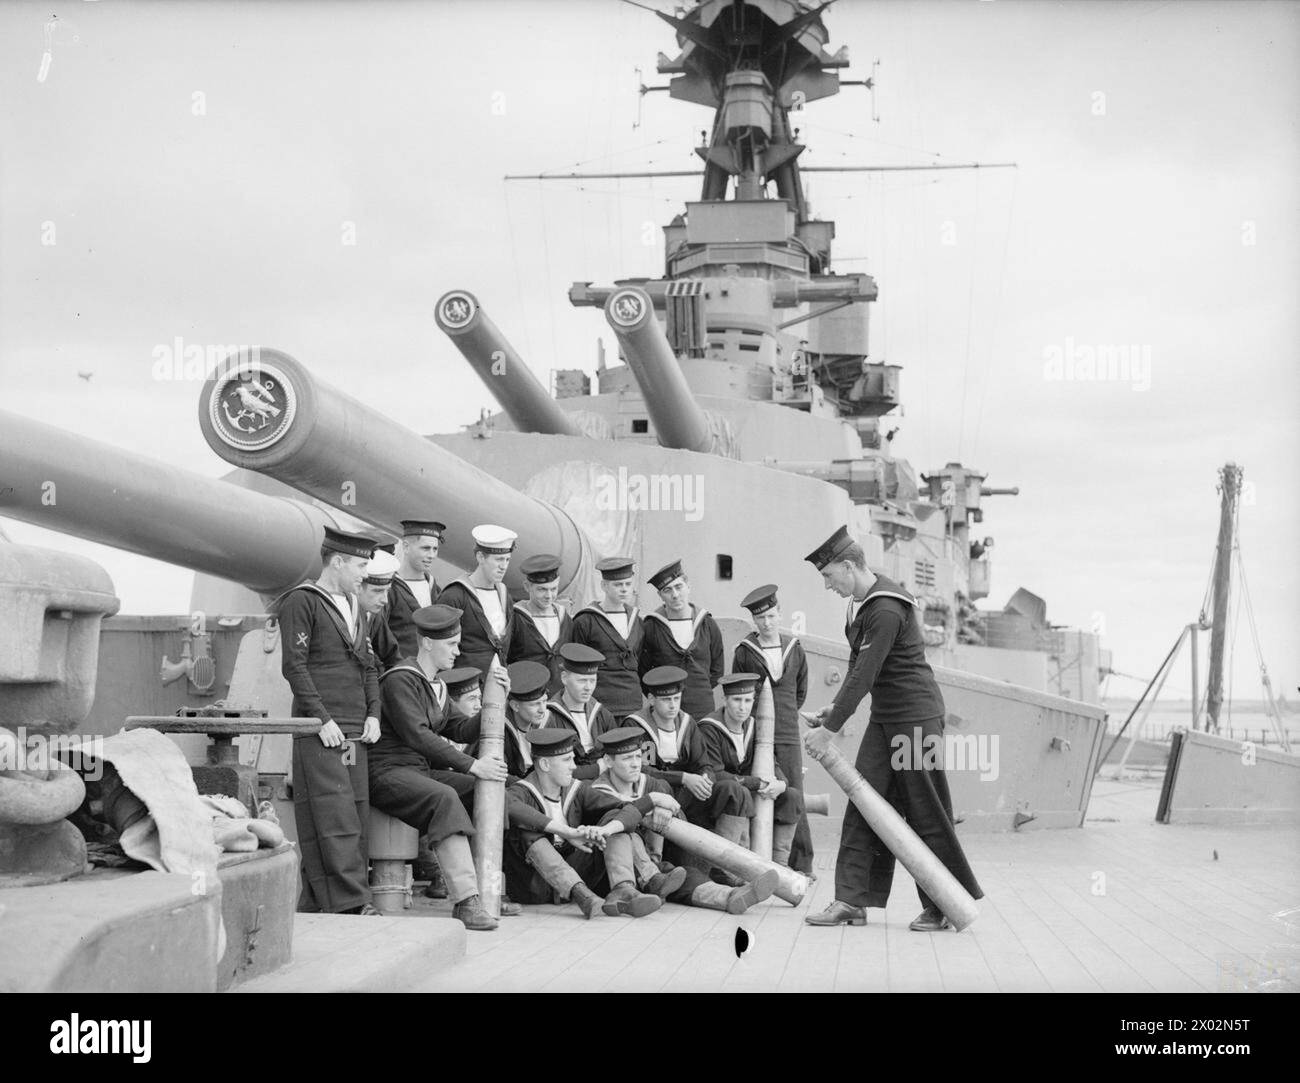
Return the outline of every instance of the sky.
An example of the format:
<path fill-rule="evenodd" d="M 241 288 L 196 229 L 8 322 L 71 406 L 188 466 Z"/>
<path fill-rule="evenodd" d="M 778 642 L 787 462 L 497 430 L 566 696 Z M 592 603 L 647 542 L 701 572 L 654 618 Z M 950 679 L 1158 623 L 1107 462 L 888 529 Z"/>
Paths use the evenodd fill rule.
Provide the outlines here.
<path fill-rule="evenodd" d="M 1239 535 L 1260 639 L 1276 689 L 1294 699 L 1300 678 L 1299 322 L 1300 5 L 1293 3 L 840 0 L 826 15 L 831 50 L 849 46 L 848 80 L 876 76 L 875 94 L 854 86 L 795 115 L 808 165 L 1016 162 L 1017 169 L 808 176 L 813 211 L 837 222 L 833 269 L 876 276 L 872 358 L 904 366 L 896 452 L 924 472 L 958 459 L 1021 495 L 988 499 L 982 532 L 995 538 L 992 606 L 1023 586 L 1046 598 L 1051 621 L 1100 629 L 1119 672 L 1148 677 L 1202 604 L 1219 520 L 1215 473 L 1229 459 L 1246 469 Z M 504 183 L 506 172 L 689 169 L 709 110 L 636 89 L 661 83 L 654 56 L 678 52 L 671 30 L 648 12 L 615 0 L 428 2 L 62 2 L 0 5 L 0 380 L 5 408 L 214 477 L 228 469 L 205 445 L 194 418 L 200 383 L 159 373 L 177 342 L 211 349 L 253 343 L 284 349 L 329 381 L 419 432 L 456 431 L 492 401 L 433 320 L 433 301 L 451 287 L 470 288 L 543 380 L 553 368 L 594 368 L 603 319 L 566 303 L 569 283 L 662 273 L 661 225 L 699 192 L 694 179 Z M 191 573 L 4 519 L 11 540 L 91 555 L 111 573 L 127 613 L 184 611 Z M 1234 696 L 1259 696 L 1258 669 L 1242 609 L 1231 661 Z M 1079 362 L 1099 349 L 1126 360 L 1114 379 L 1080 379 Z M 1168 682 L 1172 695 L 1191 687 L 1185 665 Z M 1111 691 L 1133 695 L 1141 685 L 1115 678 Z"/>

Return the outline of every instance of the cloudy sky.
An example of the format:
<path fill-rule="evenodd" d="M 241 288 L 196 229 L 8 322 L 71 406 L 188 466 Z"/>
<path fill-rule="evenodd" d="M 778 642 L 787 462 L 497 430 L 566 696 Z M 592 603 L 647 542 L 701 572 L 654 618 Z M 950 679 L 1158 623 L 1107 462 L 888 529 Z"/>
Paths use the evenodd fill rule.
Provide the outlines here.
<path fill-rule="evenodd" d="M 1231 458 L 1247 470 L 1240 536 L 1262 642 L 1277 688 L 1295 698 L 1300 675 L 1298 272 L 1300 120 L 1300 5 L 1292 3 L 841 0 L 827 15 L 832 50 L 848 44 L 858 79 L 880 58 L 876 96 L 854 87 L 800 115 L 806 165 L 1016 161 L 1018 170 L 810 177 L 814 211 L 837 222 L 836 269 L 877 276 L 873 355 L 905 367 L 898 452 L 924 471 L 958 459 L 1022 493 L 989 501 L 983 531 L 996 538 L 993 605 L 1022 585 L 1046 597 L 1053 622 L 1102 626 L 1119 671 L 1148 675 L 1201 604 L 1217 527 L 1216 469 Z M 197 383 L 154 378 L 158 348 L 256 343 L 283 349 L 404 425 L 430 433 L 472 422 L 488 395 L 432 321 L 432 301 L 450 287 L 472 288 L 536 371 L 595 365 L 600 314 L 566 304 L 569 282 L 661 273 L 659 226 L 699 190 L 693 180 L 504 184 L 505 172 L 690 168 L 708 110 L 637 92 L 636 67 L 653 84 L 655 53 L 677 54 L 671 31 L 647 12 L 614 0 L 363 3 L 46 3 L 0 6 L 0 373 L 4 407 L 213 476 L 225 473 L 195 424 Z M 128 612 L 181 612 L 188 599 L 189 573 L 7 521 L 10 538 L 90 554 L 111 572 Z M 1123 380 L 1070 380 L 1069 362 L 1099 348 L 1128 351 Z M 1234 659 L 1235 695 L 1258 696 L 1257 671 L 1243 612 Z"/>

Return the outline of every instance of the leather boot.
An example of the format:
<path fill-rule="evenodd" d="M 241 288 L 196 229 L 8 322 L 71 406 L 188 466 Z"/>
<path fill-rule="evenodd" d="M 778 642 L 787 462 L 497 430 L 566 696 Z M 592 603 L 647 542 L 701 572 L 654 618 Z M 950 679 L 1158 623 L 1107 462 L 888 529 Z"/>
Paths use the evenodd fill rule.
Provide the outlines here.
<path fill-rule="evenodd" d="M 685 869 L 677 866 L 671 866 L 664 863 L 659 871 L 643 884 L 643 890 L 647 893 L 659 896 L 663 900 L 671 894 L 681 888 L 685 881 L 687 874 Z"/>
<path fill-rule="evenodd" d="M 763 870 L 757 878 L 741 886 L 731 889 L 725 907 L 728 913 L 735 915 L 742 914 L 752 906 L 767 899 L 774 893 L 780 882 L 780 877 L 775 869 Z"/>
<path fill-rule="evenodd" d="M 794 837 L 798 824 L 787 824 L 776 821 L 773 825 L 773 847 L 772 858 L 773 862 L 779 865 L 788 867 Z"/>
<path fill-rule="evenodd" d="M 560 899 L 575 902 L 587 918 L 591 917 L 591 911 L 602 901 L 582 881 L 576 870 L 563 859 L 548 838 L 542 838 L 531 844 L 525 856 L 525 860 L 553 890 Z"/>
<path fill-rule="evenodd" d="M 577 905 L 582 912 L 585 919 L 589 920 L 601 912 L 601 905 L 605 901 L 584 884 L 580 882 L 572 888 L 570 900 Z"/>
<path fill-rule="evenodd" d="M 856 926 L 866 926 L 867 920 L 865 908 L 852 906 L 837 900 L 830 903 L 821 914 L 806 916 L 805 921 L 808 925 L 821 926 L 834 926 L 845 924 Z"/>
<path fill-rule="evenodd" d="M 453 905 L 452 916 L 462 922 L 469 931 L 491 931 L 498 928 L 498 921 L 494 918 L 483 908 L 479 896 L 476 894 Z"/>
<path fill-rule="evenodd" d="M 909 930 L 924 932 L 938 932 L 952 927 L 944 914 L 936 907 L 927 907 L 909 925 Z"/>
<path fill-rule="evenodd" d="M 603 903 L 602 910 L 608 916 L 627 915 L 635 918 L 646 916 L 660 909 L 664 901 L 658 896 L 639 892 L 631 881 L 624 881 L 614 887 Z"/>

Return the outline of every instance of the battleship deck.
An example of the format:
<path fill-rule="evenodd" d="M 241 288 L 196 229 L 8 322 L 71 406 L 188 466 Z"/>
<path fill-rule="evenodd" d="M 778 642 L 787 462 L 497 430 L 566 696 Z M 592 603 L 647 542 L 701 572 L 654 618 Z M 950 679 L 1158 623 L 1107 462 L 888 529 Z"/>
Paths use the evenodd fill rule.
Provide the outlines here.
<path fill-rule="evenodd" d="M 812 928 L 802 922 L 805 915 L 832 900 L 836 822 L 815 823 L 817 883 L 800 908 L 773 899 L 743 916 L 670 905 L 647 919 L 605 918 L 584 922 L 573 907 L 532 906 L 491 934 L 470 934 L 465 961 L 414 986 L 413 991 L 767 992 L 1042 991 L 1169 992 L 1300 989 L 1300 827 L 1165 826 L 1152 822 L 1159 783 L 1097 780 L 1085 828 L 998 834 L 970 834 L 962 841 L 985 891 L 980 918 L 965 933 L 917 934 L 906 927 L 919 908 L 913 881 L 900 866 L 887 911 L 872 910 L 868 927 Z M 412 914 L 443 914 L 448 907 L 421 899 Z M 734 947 L 738 927 L 746 930 L 751 944 L 739 959 Z"/>

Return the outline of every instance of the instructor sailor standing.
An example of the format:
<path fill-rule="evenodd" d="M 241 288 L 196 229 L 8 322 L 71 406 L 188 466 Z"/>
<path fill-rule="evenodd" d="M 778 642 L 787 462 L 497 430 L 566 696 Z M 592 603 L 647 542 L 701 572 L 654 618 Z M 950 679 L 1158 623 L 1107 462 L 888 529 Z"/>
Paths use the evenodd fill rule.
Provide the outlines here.
<path fill-rule="evenodd" d="M 942 740 L 945 708 L 941 692 L 924 654 L 924 640 L 915 613 L 916 601 L 900 585 L 869 570 L 861 548 L 843 527 L 805 558 L 821 573 L 826 589 L 849 599 L 845 632 L 850 648 L 849 673 L 833 703 L 808 720 L 814 728 L 805 738 L 805 748 L 818 759 L 867 694 L 871 695 L 870 719 L 853 765 L 867 783 L 900 811 L 905 820 L 975 900 L 983 896 L 958 841 L 953 824 L 951 801 L 944 771 L 924 756 L 893 757 L 900 741 L 917 750 Z M 805 918 L 812 925 L 866 924 L 866 907 L 886 907 L 896 859 L 851 803 L 845 813 L 835 872 L 835 899 L 823 913 Z M 932 932 L 951 927 L 941 911 L 918 884 L 923 911 L 909 926 L 913 931 Z"/>

